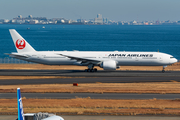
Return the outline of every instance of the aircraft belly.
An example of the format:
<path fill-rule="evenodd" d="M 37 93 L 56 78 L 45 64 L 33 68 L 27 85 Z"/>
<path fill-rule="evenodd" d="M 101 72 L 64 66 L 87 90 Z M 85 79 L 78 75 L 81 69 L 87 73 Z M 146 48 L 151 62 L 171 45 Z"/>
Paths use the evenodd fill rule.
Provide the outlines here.
<path fill-rule="evenodd" d="M 118 65 L 121 66 L 161 66 L 169 64 L 168 63 L 161 61 L 160 61 L 156 59 L 153 60 L 149 59 L 137 59 L 139 60 L 131 59 L 125 59 L 123 60 L 118 60 Z"/>

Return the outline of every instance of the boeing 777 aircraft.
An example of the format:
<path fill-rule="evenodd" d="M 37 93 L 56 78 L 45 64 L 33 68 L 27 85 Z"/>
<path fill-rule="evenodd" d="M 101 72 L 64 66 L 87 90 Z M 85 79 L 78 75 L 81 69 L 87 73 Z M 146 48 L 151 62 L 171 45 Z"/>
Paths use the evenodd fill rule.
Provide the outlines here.
<path fill-rule="evenodd" d="M 7 54 L 11 57 L 27 61 L 32 62 L 49 65 L 71 65 L 88 66 L 88 69 L 85 70 L 89 72 L 97 71 L 97 69 L 94 69 L 94 66 L 98 66 L 104 69 L 105 70 L 115 70 L 121 66 L 163 66 L 163 68 L 162 72 L 165 72 L 165 67 L 174 63 L 178 60 L 171 55 L 163 53 L 157 52 L 131 52 L 105 51 L 107 52 L 101 51 L 72 51 L 36 51 L 19 33 L 14 29 L 9 29 L 10 33 L 12 37 L 14 44 L 16 48 L 17 52 L 15 53 Z"/>

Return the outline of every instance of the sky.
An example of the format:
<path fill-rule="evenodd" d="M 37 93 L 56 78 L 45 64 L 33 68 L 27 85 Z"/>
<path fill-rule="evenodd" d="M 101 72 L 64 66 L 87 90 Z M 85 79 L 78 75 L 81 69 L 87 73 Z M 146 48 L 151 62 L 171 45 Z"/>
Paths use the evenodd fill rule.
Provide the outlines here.
<path fill-rule="evenodd" d="M 28 17 L 26 16 L 31 15 L 34 17 L 60 18 L 64 18 L 69 19 L 76 20 L 80 18 L 88 20 L 91 19 L 95 18 L 98 14 L 102 14 L 103 18 L 107 18 L 111 20 L 118 21 L 130 21 L 134 20 L 139 21 L 154 21 L 158 20 L 162 21 L 167 20 L 176 21 L 180 20 L 180 0 L 0 0 L 0 19 L 11 19 L 18 16 L 18 15 L 22 15 L 24 17 Z"/>

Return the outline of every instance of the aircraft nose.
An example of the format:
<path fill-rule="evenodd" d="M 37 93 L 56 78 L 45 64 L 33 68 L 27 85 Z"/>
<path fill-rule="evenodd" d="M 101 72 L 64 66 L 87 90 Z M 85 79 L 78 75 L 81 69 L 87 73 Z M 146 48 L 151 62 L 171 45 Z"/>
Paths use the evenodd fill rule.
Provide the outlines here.
<path fill-rule="evenodd" d="M 179 62 L 178 61 L 175 57 L 175 62 Z"/>
<path fill-rule="evenodd" d="M 174 58 L 171 60 L 171 64 L 178 62 L 179 61 L 175 58 Z"/>
<path fill-rule="evenodd" d="M 170 64 L 172 64 L 177 62 L 179 61 L 175 58 L 170 58 Z"/>

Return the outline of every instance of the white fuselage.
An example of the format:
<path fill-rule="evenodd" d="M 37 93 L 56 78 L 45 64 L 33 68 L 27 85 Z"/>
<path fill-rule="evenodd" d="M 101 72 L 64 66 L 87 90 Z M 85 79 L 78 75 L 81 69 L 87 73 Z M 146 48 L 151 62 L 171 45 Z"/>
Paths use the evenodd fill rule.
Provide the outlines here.
<path fill-rule="evenodd" d="M 87 63 L 85 62 L 79 61 L 76 59 L 69 58 L 61 55 L 61 54 L 71 56 L 73 56 L 77 58 L 82 58 L 92 60 L 90 59 L 104 62 L 102 61 L 107 61 L 111 60 L 116 61 L 117 66 L 164 66 L 172 64 L 178 61 L 177 60 L 177 59 L 172 56 L 168 54 L 157 52 L 120 52 L 116 51 L 112 52 L 108 51 L 107 52 L 87 51 L 42 51 L 36 51 L 38 52 L 33 52 L 17 53 L 13 53 L 11 54 L 25 56 L 27 57 L 19 57 L 11 55 L 11 57 L 13 57 L 24 60 L 32 62 L 50 65 L 87 65 Z M 97 65 L 99 64 L 95 64 L 93 65 Z"/>

